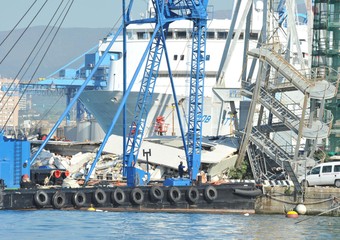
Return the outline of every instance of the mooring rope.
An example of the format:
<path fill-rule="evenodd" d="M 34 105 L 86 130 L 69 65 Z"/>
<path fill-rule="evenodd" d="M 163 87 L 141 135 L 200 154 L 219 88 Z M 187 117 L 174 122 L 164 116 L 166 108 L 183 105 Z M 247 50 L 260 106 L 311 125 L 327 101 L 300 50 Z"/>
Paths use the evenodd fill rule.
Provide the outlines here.
<path fill-rule="evenodd" d="M 265 194 L 265 196 L 274 200 L 285 203 L 290 204 L 299 204 L 302 202 L 292 202 L 280 199 L 277 198 L 267 194 Z M 329 201 L 331 201 L 335 199 L 335 197 L 330 197 L 332 198 L 322 200 L 317 202 L 311 202 L 307 203 L 305 202 L 302 204 L 306 205 L 310 205 L 323 203 Z"/>

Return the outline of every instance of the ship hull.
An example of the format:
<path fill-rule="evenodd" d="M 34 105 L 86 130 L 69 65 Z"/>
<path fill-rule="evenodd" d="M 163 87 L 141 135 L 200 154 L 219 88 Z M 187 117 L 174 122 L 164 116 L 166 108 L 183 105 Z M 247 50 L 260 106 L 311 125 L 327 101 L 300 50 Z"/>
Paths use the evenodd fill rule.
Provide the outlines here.
<path fill-rule="evenodd" d="M 124 94 L 120 91 L 86 91 L 81 94 L 80 99 L 85 106 L 96 119 L 106 134 L 114 118 L 118 111 Z M 144 137 L 151 137 L 159 134 L 156 128 L 156 119 L 160 116 L 164 117 L 167 131 L 161 133 L 164 135 L 177 136 L 181 135 L 178 118 L 174 105 L 174 99 L 172 94 L 154 93 L 153 95 L 152 104 L 148 113 L 144 133 Z M 213 136 L 230 134 L 232 126 L 231 116 L 228 114 L 227 109 L 222 109 L 221 101 L 213 97 L 204 97 L 202 136 Z M 128 129 L 133 120 L 139 92 L 131 92 L 126 103 L 126 119 L 127 129 Z M 180 117 L 186 132 L 186 128 L 188 101 L 184 96 L 177 96 L 177 101 L 182 100 L 182 104 L 179 107 Z M 122 136 L 123 134 L 123 114 L 121 112 L 111 134 Z"/>

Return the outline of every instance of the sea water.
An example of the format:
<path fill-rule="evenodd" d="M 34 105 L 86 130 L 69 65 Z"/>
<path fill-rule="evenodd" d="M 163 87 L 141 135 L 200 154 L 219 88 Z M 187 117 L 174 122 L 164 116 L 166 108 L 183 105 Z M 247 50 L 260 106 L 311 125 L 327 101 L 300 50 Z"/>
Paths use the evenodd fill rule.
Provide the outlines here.
<path fill-rule="evenodd" d="M 0 211 L 0 239 L 122 239 L 262 239 L 340 239 L 340 218 L 320 216 L 300 216 L 296 219 L 287 218 L 283 215 L 231 214 L 202 214 L 146 213 L 121 212 L 85 211 L 42 210 L 13 211 Z"/>

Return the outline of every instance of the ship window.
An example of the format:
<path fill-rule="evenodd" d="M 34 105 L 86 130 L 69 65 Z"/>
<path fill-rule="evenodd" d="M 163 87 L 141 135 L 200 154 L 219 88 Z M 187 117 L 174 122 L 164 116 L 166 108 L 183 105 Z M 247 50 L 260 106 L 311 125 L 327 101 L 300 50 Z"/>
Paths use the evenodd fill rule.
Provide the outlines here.
<path fill-rule="evenodd" d="M 244 34 L 242 32 L 239 37 L 239 39 L 243 39 L 244 38 Z"/>
<path fill-rule="evenodd" d="M 127 33 L 128 39 L 133 39 L 133 33 L 132 32 L 129 32 Z"/>
<path fill-rule="evenodd" d="M 210 55 L 206 55 L 206 61 L 209 61 L 210 59 Z"/>
<path fill-rule="evenodd" d="M 147 39 L 148 37 L 148 33 L 142 32 L 137 32 L 137 35 L 138 39 Z"/>
<path fill-rule="evenodd" d="M 174 55 L 174 60 L 176 61 L 178 59 L 178 55 Z"/>
<path fill-rule="evenodd" d="M 181 61 L 184 60 L 184 55 L 181 55 L 180 58 Z"/>
<path fill-rule="evenodd" d="M 186 37 L 186 31 L 179 31 L 181 32 L 177 32 L 177 38 L 180 39 L 185 39 Z"/>
<path fill-rule="evenodd" d="M 250 34 L 249 38 L 253 40 L 257 40 L 258 38 L 258 33 L 250 33 Z"/>
<path fill-rule="evenodd" d="M 218 34 L 218 39 L 226 39 L 227 37 L 228 32 L 218 32 L 217 36 Z"/>
<path fill-rule="evenodd" d="M 213 32 L 207 32 L 207 39 L 214 39 L 215 37 L 215 33 Z"/>
<path fill-rule="evenodd" d="M 172 32 L 168 32 L 166 36 L 167 39 L 172 39 L 173 37 L 173 33 Z"/>

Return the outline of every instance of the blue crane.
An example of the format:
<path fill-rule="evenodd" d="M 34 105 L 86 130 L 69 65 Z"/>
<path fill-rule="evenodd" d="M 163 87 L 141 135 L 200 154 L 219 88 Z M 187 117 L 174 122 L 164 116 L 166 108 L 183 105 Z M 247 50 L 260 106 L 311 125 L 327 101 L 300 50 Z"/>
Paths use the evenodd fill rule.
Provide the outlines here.
<path fill-rule="evenodd" d="M 158 72 L 160 62 L 164 53 L 166 59 L 177 115 L 180 116 L 180 114 L 167 51 L 166 46 L 166 35 L 169 25 L 172 22 L 185 19 L 193 21 L 192 40 L 192 58 L 190 78 L 189 114 L 188 125 L 188 132 L 185 139 L 183 127 L 179 116 L 179 123 L 188 166 L 189 179 L 167 179 L 164 184 L 169 185 L 189 185 L 195 179 L 199 169 L 201 160 L 202 126 L 203 100 L 203 94 L 205 70 L 207 14 L 207 8 L 208 0 L 170 0 L 166 1 L 158 0 L 153 0 L 152 3 L 155 10 L 155 15 L 151 18 L 133 21 L 129 21 L 129 16 L 124 16 L 125 21 L 124 26 L 134 23 L 144 24 L 147 23 L 155 23 L 155 29 L 153 34 L 131 81 L 125 93 L 107 134 L 103 140 L 103 144 L 99 149 L 96 157 L 86 178 L 88 180 L 98 160 L 104 145 L 108 139 L 110 134 L 116 123 L 119 115 L 123 109 L 126 101 L 146 56 L 148 55 L 137 103 L 135 109 L 135 114 L 133 122 L 131 123 L 124 154 L 123 164 L 124 170 L 123 172 L 127 179 L 128 186 L 145 185 L 149 182 L 150 177 L 147 172 L 135 167 L 138 159 L 138 153 L 140 149 L 146 121 Z M 131 0 L 127 12 L 131 12 L 132 2 Z"/>
<path fill-rule="evenodd" d="M 126 27 L 130 24 L 146 24 L 155 23 L 155 29 L 129 85 L 125 88 L 123 97 L 117 111 L 98 151 L 89 171 L 86 176 L 85 181 L 87 183 L 96 165 L 114 127 L 120 114 L 124 111 L 126 102 L 140 70 L 146 58 L 147 59 L 137 103 L 136 103 L 134 119 L 130 126 L 130 134 L 128 134 L 125 149 L 123 162 L 124 168 L 124 176 L 127 177 L 128 186 L 145 185 L 149 182 L 149 177 L 148 173 L 135 167 L 142 141 L 145 124 L 152 99 L 153 92 L 158 73 L 160 62 L 164 53 L 166 59 L 176 110 L 178 116 L 181 133 L 188 166 L 189 179 L 167 179 L 166 185 L 189 185 L 195 179 L 200 167 L 201 157 L 203 101 L 203 95 L 205 71 L 206 45 L 207 15 L 207 10 L 208 0 L 152 0 L 153 7 L 155 10 L 155 14 L 146 19 L 134 20 L 130 20 L 130 14 L 134 1 L 131 0 L 127 9 L 125 12 L 125 0 L 123 0 L 123 23 L 118 30 L 110 43 L 94 67 L 92 72 L 84 82 L 39 149 L 32 159 L 31 164 L 33 163 L 70 109 L 76 102 L 79 96 L 91 79 L 119 35 L 126 32 Z M 192 36 L 192 57 L 190 77 L 190 85 L 188 130 L 185 140 L 185 135 L 183 125 L 180 119 L 180 113 L 168 55 L 166 45 L 166 34 L 168 30 L 169 24 L 177 20 L 185 20 L 189 20 L 193 22 Z M 126 80 L 126 74 L 124 73 L 123 79 Z"/>
<path fill-rule="evenodd" d="M 207 14 L 207 0 L 195 1 L 191 0 L 173 1 L 152 1 L 156 14 L 155 21 L 156 27 L 154 33 L 150 42 L 152 42 L 149 53 L 142 81 L 138 99 L 135 109 L 135 113 L 134 120 L 130 127 L 130 133 L 128 137 L 124 160 L 124 172 L 127 177 L 128 185 L 132 186 L 147 182 L 148 177 L 145 172 L 134 167 L 137 161 L 138 155 L 140 148 L 145 127 L 145 123 L 152 99 L 152 95 L 157 77 L 161 59 L 164 51 L 165 53 L 169 72 L 169 76 L 172 76 L 166 46 L 166 35 L 170 23 L 176 20 L 183 19 L 189 19 L 193 21 L 192 42 L 192 57 L 190 79 L 189 114 L 188 125 L 187 142 L 183 141 L 187 159 L 188 170 L 190 177 L 189 182 L 195 179 L 199 169 L 200 165 L 202 121 L 205 60 L 206 38 Z M 179 181 L 168 179 L 167 182 L 172 185 Z M 173 94 L 176 98 L 175 90 L 173 86 Z M 178 110 L 177 101 L 175 98 L 176 108 Z M 183 136 L 183 129 L 181 126 L 182 138 Z"/>

